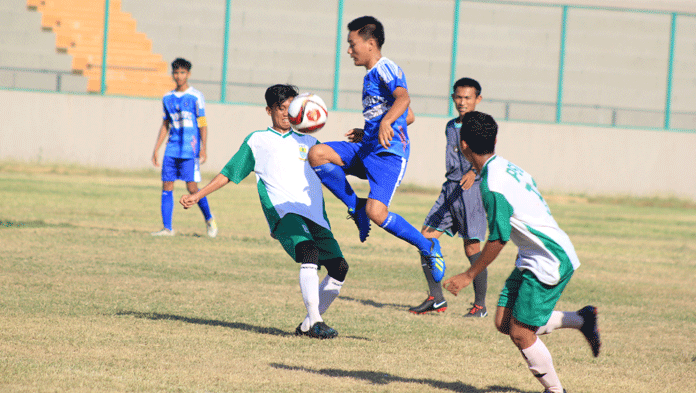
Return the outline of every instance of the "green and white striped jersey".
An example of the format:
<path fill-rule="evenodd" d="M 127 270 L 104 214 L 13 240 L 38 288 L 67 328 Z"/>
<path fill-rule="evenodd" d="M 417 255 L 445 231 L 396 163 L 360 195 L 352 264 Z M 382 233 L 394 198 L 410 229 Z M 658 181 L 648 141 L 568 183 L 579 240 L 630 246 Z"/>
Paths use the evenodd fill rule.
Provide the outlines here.
<path fill-rule="evenodd" d="M 235 183 L 239 183 L 253 171 L 256 175 L 258 191 L 262 208 L 271 232 L 274 231 L 279 220 L 288 213 L 294 213 L 309 219 L 330 231 L 330 225 L 325 212 L 322 185 L 307 160 L 308 151 L 314 145 L 320 143 L 312 136 L 291 131 L 281 134 L 270 127 L 265 130 L 254 131 L 247 136 L 239 149 L 222 170 L 220 173 Z"/>
<path fill-rule="evenodd" d="M 558 225 L 552 216 L 549 208 L 539 191 L 533 178 L 525 171 L 501 157 L 494 155 L 484 165 L 481 172 L 481 193 L 489 224 L 489 240 L 511 241 L 519 248 L 515 267 L 532 271 L 543 284 L 556 285 L 562 277 L 579 267 L 580 263 L 574 248 L 568 236 Z"/>

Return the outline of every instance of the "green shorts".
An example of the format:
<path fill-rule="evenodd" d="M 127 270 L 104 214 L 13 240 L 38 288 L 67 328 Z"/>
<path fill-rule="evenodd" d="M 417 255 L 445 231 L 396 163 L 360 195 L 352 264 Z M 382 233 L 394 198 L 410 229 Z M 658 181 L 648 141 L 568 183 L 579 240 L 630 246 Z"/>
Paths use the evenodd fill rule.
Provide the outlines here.
<path fill-rule="evenodd" d="M 562 292 L 572 276 L 573 271 L 561 278 L 558 284 L 553 286 L 542 283 L 536 277 L 533 272 L 526 270 L 520 270 L 515 268 L 506 281 L 499 298 L 498 306 L 508 308 L 512 310 L 512 317 L 524 324 L 537 327 L 543 326 L 547 323 Z"/>
<path fill-rule="evenodd" d="M 305 241 L 313 241 L 319 252 L 319 261 L 327 260 L 344 257 L 337 242 L 334 238 L 332 232 L 308 219 L 297 214 L 289 213 L 284 216 L 278 223 L 273 233 L 274 238 L 278 240 L 287 253 L 296 261 L 295 249 L 296 245 Z"/>

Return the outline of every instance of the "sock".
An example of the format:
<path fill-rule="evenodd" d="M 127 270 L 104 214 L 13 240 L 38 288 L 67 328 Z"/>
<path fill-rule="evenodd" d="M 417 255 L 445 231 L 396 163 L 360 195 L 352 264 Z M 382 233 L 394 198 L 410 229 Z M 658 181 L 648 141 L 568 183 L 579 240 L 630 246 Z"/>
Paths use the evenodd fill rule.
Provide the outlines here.
<path fill-rule="evenodd" d="M 307 316 L 303 322 L 301 329 L 304 331 L 308 331 L 315 323 L 323 321 L 319 311 L 319 302 L 320 304 L 319 293 L 318 267 L 316 264 L 308 263 L 303 263 L 301 266 L 299 276 L 300 287 L 304 303 L 307 310 Z"/>
<path fill-rule="evenodd" d="M 332 163 L 326 163 L 313 168 L 323 185 L 327 187 L 330 191 L 350 209 L 355 209 L 357 204 L 357 196 L 347 180 L 346 175 L 342 167 Z"/>
<path fill-rule="evenodd" d="M 212 217 L 208 203 L 207 197 L 203 197 L 203 198 L 199 200 L 198 205 L 202 212 L 206 221 L 210 220 Z"/>
<path fill-rule="evenodd" d="M 421 262 L 422 268 L 428 284 L 429 290 L 429 296 L 433 296 L 436 302 L 440 302 L 445 300 L 443 294 L 441 284 L 434 281 L 430 267 L 430 263 L 425 257 L 421 256 Z"/>
<path fill-rule="evenodd" d="M 320 314 L 324 314 L 329 307 L 332 303 L 338 296 L 344 282 L 339 281 L 327 275 L 320 284 L 319 289 L 319 310 Z"/>
<path fill-rule="evenodd" d="M 550 334 L 553 330 L 563 328 L 572 328 L 579 329 L 582 327 L 584 320 L 577 312 L 569 312 L 553 311 L 551 316 L 546 324 L 546 325 L 539 327 L 536 333 L 538 335 Z"/>
<path fill-rule="evenodd" d="M 552 393 L 563 393 L 563 388 L 553 366 L 553 361 L 550 353 L 547 348 L 541 340 L 537 338 L 534 344 L 527 348 L 520 351 L 527 362 L 532 373 L 544 387 L 548 391 Z"/>
<path fill-rule="evenodd" d="M 414 227 L 403 218 L 397 214 L 389 212 L 387 217 L 380 226 L 385 230 L 395 236 L 417 247 L 421 253 L 429 253 L 430 251 L 431 244 L 430 240 L 424 237 L 421 232 Z"/>
<path fill-rule="evenodd" d="M 161 197 L 161 212 L 164 229 L 165 228 L 172 230 L 173 203 L 173 191 L 164 191 L 163 189 Z"/>
<path fill-rule="evenodd" d="M 487 289 L 487 269 L 485 269 L 475 277 L 473 281 L 473 286 L 475 295 L 475 299 L 474 304 L 485 308 L 485 300 Z M 472 266 L 480 256 L 482 252 L 479 252 L 471 256 L 467 256 L 469 260 Z"/>

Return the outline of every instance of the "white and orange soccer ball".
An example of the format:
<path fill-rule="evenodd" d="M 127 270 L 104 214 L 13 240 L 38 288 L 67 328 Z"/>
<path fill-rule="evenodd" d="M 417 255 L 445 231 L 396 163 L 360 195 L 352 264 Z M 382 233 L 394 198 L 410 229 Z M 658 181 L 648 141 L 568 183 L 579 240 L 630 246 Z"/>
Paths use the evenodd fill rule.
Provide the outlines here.
<path fill-rule="evenodd" d="M 311 93 L 302 93 L 294 98 L 288 109 L 289 120 L 294 130 L 298 132 L 307 134 L 315 132 L 319 130 L 325 125 L 328 115 L 328 111 L 325 103 L 319 96 Z"/>

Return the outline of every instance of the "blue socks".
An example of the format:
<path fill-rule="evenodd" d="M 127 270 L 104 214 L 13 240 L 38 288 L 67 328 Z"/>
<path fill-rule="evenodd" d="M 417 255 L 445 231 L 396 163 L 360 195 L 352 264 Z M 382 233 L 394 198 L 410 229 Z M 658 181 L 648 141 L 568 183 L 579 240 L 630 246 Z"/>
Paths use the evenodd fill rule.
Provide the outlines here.
<path fill-rule="evenodd" d="M 203 198 L 199 200 L 198 205 L 202 212 L 206 221 L 210 220 L 212 218 L 212 214 L 211 214 L 207 199 L 207 197 L 203 197 Z"/>
<path fill-rule="evenodd" d="M 331 163 L 326 163 L 313 168 L 323 185 L 327 187 L 330 191 L 350 209 L 355 209 L 356 207 L 358 198 L 354 191 L 346 179 L 346 175 L 341 166 Z"/>
<path fill-rule="evenodd" d="M 164 191 L 163 189 L 161 196 L 161 210 L 163 225 L 166 229 L 172 230 L 173 201 L 173 191 Z"/>
<path fill-rule="evenodd" d="M 417 247 L 420 252 L 426 254 L 430 252 L 431 242 L 426 238 L 414 227 L 403 218 L 397 214 L 389 212 L 387 217 L 381 226 L 384 230 L 397 237 Z"/>

